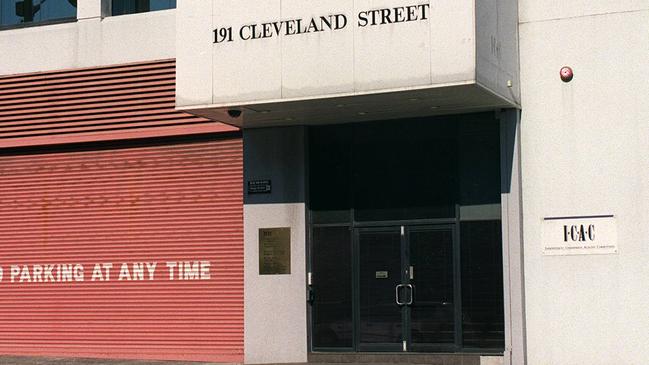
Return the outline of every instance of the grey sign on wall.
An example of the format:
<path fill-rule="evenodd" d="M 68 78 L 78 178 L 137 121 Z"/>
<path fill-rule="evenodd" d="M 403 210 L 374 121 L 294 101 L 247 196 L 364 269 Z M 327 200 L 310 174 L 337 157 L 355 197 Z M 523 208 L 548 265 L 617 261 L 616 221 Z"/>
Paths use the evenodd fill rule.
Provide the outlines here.
<path fill-rule="evenodd" d="M 271 180 L 267 179 L 265 180 L 252 180 L 248 181 L 248 194 L 270 194 L 272 190 L 272 187 Z"/>

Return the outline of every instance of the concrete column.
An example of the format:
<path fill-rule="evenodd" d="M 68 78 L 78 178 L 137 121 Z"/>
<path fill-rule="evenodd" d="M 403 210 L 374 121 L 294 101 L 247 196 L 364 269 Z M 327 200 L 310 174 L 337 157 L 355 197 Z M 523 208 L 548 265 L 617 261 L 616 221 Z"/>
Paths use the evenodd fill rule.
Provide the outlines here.
<path fill-rule="evenodd" d="M 244 342 L 246 363 L 286 363 L 307 361 L 306 266 L 305 159 L 305 127 L 288 127 L 244 130 L 244 303 L 245 329 Z M 290 274 L 280 275 L 259 275 L 259 228 L 291 228 L 291 263 Z M 247 182 L 253 180 L 271 180 L 272 190 L 269 194 L 247 194 Z"/>
<path fill-rule="evenodd" d="M 110 0 L 77 0 L 77 19 L 80 20 L 96 18 L 100 18 L 104 15 L 102 11 L 104 5 L 110 5 Z"/>
<path fill-rule="evenodd" d="M 523 253 L 522 204 L 520 158 L 520 111 L 513 109 L 499 113 L 501 128 L 501 193 L 503 248 L 503 271 L 505 329 L 505 344 L 504 363 L 510 365 L 526 365 L 526 339 Z"/>

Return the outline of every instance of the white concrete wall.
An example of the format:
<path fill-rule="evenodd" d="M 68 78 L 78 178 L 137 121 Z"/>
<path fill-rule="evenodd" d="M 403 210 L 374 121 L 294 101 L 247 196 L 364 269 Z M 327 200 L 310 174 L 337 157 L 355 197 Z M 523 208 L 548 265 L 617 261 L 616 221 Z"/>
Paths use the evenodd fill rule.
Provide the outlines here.
<path fill-rule="evenodd" d="M 112 17 L 102 17 L 102 9 L 106 10 L 106 4 L 99 0 L 78 0 L 77 21 L 63 24 L 47 25 L 4 30 L 0 31 L 0 75 L 45 71 L 106 65 L 174 58 L 175 54 L 176 28 L 175 23 L 175 9 Z"/>
<path fill-rule="evenodd" d="M 396 0 L 276 0 L 260 2 L 255 0 L 198 0 L 178 2 L 177 16 L 179 37 L 178 47 L 177 106 L 182 107 L 220 106 L 265 101 L 281 101 L 322 98 L 410 88 L 475 83 L 475 9 L 473 0 L 446 0 L 430 2 L 426 20 L 358 28 L 358 12 L 373 9 L 422 4 L 430 1 Z M 338 13 L 348 16 L 348 25 L 342 30 L 250 40 L 242 40 L 238 33 L 242 25 L 293 19 L 306 19 Z M 232 27 L 234 41 L 213 44 L 213 28 Z"/>
<path fill-rule="evenodd" d="M 476 0 L 475 4 L 476 8 L 476 80 L 483 87 L 496 94 L 505 96 L 519 105 L 520 101 L 520 91 L 518 45 L 518 13 L 517 0 Z"/>
<path fill-rule="evenodd" d="M 245 363 L 286 363 L 307 361 L 307 348 L 305 259 L 305 203 L 291 203 L 289 204 L 245 204 L 244 209 L 244 316 L 245 320 L 244 339 Z M 291 275 L 259 275 L 259 241 L 258 232 L 259 228 L 278 228 L 281 227 L 291 227 Z"/>
<path fill-rule="evenodd" d="M 649 182 L 649 24 L 649 1 L 631 0 L 601 1 L 569 0 L 557 1 L 520 0 L 520 37 L 522 104 L 522 178 L 525 255 L 524 261 L 528 364 L 646 364 L 649 358 Z M 611 255 L 565 256 L 542 256 L 542 217 L 614 214 L 617 222 L 619 253 Z M 571 66 L 575 73 L 574 81 L 564 84 L 559 78 L 559 69 L 565 65 Z"/>
<path fill-rule="evenodd" d="M 501 126 L 500 144 L 501 150 L 501 202 L 502 224 L 503 264 L 503 277 L 505 344 L 503 363 L 507 365 L 524 365 L 526 356 L 525 312 L 523 253 L 524 249 L 522 226 L 522 206 L 520 152 L 520 110 L 511 109 L 500 114 Z"/>

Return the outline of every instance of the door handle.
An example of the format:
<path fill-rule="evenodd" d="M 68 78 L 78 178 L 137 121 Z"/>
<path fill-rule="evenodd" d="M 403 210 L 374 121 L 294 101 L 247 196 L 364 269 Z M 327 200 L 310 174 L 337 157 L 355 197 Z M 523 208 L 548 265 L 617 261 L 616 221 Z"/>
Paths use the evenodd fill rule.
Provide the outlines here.
<path fill-rule="evenodd" d="M 405 305 L 405 303 L 404 302 L 400 302 L 399 297 L 399 291 L 401 288 L 407 286 L 403 284 L 397 284 L 395 288 L 395 300 L 396 304 L 400 306 Z"/>
<path fill-rule="evenodd" d="M 413 304 L 414 296 L 414 288 L 412 284 L 406 284 L 404 286 L 410 289 L 410 294 L 409 301 L 406 303 L 404 304 L 408 305 L 412 305 Z"/>

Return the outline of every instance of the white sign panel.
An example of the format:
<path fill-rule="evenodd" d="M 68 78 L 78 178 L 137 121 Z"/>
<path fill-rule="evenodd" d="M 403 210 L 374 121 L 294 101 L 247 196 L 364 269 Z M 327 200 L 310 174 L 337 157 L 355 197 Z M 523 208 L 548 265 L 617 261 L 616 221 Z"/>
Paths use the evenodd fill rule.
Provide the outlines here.
<path fill-rule="evenodd" d="M 616 221 L 613 215 L 606 215 L 604 216 L 562 217 L 545 217 L 543 223 L 542 233 L 543 255 L 574 255 L 597 254 L 616 254 L 618 250 Z"/>

